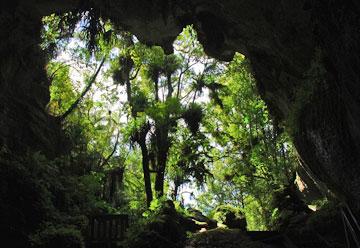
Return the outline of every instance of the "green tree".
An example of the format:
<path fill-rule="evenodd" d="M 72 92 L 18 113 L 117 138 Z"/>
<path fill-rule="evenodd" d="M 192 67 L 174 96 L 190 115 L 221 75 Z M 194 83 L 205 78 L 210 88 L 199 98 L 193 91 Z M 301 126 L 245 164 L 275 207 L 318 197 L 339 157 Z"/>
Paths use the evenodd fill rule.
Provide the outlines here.
<path fill-rule="evenodd" d="M 151 173 L 155 173 L 154 188 L 157 197 L 164 196 L 165 175 L 170 152 L 176 138 L 178 131 L 185 124 L 190 131 L 189 135 L 196 136 L 203 115 L 201 107 L 196 103 L 196 99 L 202 94 L 199 85 L 209 65 L 210 60 L 206 58 L 196 38 L 194 31 L 189 26 L 180 36 L 175 47 L 177 52 L 172 55 L 166 55 L 160 47 L 147 47 L 135 41 L 131 35 L 124 36 L 125 46 L 115 65 L 114 74 L 115 82 L 126 87 L 126 92 L 129 109 L 129 131 L 132 141 L 139 145 L 142 153 L 142 164 L 148 205 L 153 198 L 151 182 Z M 197 72 L 194 67 L 200 65 L 204 68 Z M 191 49 L 187 48 L 186 42 L 194 45 Z"/>
<path fill-rule="evenodd" d="M 237 54 L 234 59 L 227 67 L 225 74 L 217 78 L 219 86 L 212 93 L 212 102 L 207 109 L 206 118 L 206 128 L 211 134 L 219 149 L 217 159 L 211 172 L 214 176 L 213 180 L 208 185 L 209 192 L 200 198 L 205 205 L 218 204 L 230 204 L 242 207 L 249 219 L 250 228 L 267 229 L 271 228 L 276 214 L 276 206 L 274 206 L 274 194 L 284 189 L 285 185 L 290 184 L 297 162 L 294 150 L 288 137 L 280 125 L 270 118 L 268 111 L 264 103 L 256 92 L 255 81 L 251 74 L 247 61 L 242 55 Z"/>

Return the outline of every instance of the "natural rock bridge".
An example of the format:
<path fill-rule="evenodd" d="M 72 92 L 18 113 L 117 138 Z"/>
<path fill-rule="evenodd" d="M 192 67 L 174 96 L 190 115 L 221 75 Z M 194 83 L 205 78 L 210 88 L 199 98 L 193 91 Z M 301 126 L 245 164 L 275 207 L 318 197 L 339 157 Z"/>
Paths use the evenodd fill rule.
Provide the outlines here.
<path fill-rule="evenodd" d="M 96 10 L 102 18 L 108 19 L 120 29 L 130 30 L 142 41 L 148 44 L 157 44 L 163 46 L 167 52 L 171 52 L 173 41 L 185 25 L 193 24 L 199 35 L 199 39 L 209 55 L 222 60 L 230 60 L 235 52 L 240 52 L 246 55 L 251 61 L 261 95 L 278 121 L 289 127 L 299 153 L 306 169 L 320 180 L 341 200 L 345 200 L 356 208 L 360 207 L 359 187 L 360 183 L 360 105 L 359 101 L 360 91 L 359 82 L 360 60 L 358 55 L 360 49 L 359 14 L 360 7 L 357 1 L 298 0 L 282 1 L 274 0 L 266 1 L 258 0 L 196 1 L 141 0 L 127 1 L 31 0 L 1 1 L 1 44 L 0 49 L 1 63 L 0 144 L 6 145 L 15 151 L 23 151 L 29 148 L 43 151 L 53 156 L 61 150 L 60 125 L 44 111 L 49 99 L 49 83 L 44 70 L 46 61 L 38 45 L 40 41 L 41 18 L 47 15 L 72 11 Z"/>

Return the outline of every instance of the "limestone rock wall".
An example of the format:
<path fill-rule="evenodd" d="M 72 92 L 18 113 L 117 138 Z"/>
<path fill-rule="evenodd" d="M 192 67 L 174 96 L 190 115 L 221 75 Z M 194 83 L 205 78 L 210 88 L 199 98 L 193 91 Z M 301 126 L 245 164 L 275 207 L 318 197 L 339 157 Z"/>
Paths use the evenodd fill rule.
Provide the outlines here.
<path fill-rule="evenodd" d="M 39 46 L 40 42 L 41 16 L 36 13 L 32 4 L 28 2 L 9 1 L 1 6 L 0 15 L 0 87 L 0 145 L 5 145 L 14 152 L 24 152 L 29 149 L 35 151 L 42 151 L 51 156 L 56 153 L 60 135 L 60 125 L 51 117 L 45 111 L 49 98 L 49 87 L 50 83 L 46 76 L 45 67 L 46 63 L 45 56 Z"/>

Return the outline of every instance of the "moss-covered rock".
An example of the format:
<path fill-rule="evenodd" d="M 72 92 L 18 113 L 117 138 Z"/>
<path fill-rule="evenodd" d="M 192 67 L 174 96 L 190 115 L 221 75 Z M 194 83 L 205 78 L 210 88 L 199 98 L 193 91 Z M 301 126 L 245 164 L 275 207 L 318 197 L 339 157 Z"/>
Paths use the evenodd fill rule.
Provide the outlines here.
<path fill-rule="evenodd" d="M 212 230 L 195 234 L 187 241 L 185 248 L 244 248 L 259 248 L 266 247 L 265 245 L 259 242 L 253 241 L 249 239 L 243 231 L 236 229 L 230 229 L 232 230 L 219 228 Z"/>
<path fill-rule="evenodd" d="M 196 209 L 190 208 L 188 208 L 187 211 L 190 216 L 188 217 L 191 219 L 195 221 L 199 226 L 199 227 L 204 228 L 208 230 L 212 229 L 217 228 L 217 221 L 206 216 L 200 211 Z"/>
<path fill-rule="evenodd" d="M 183 247 L 186 237 L 188 231 L 193 232 L 200 229 L 193 220 L 190 219 L 177 212 L 172 201 L 166 201 L 157 214 L 156 214 L 147 222 L 137 225 L 130 230 L 129 238 L 125 241 L 125 247 L 130 248 L 154 248 Z"/>
<path fill-rule="evenodd" d="M 225 225 L 229 228 L 233 228 L 240 229 L 245 231 L 247 227 L 247 222 L 245 216 L 239 209 L 232 206 L 226 205 L 221 205 L 215 209 L 214 218 L 221 223 Z"/>
<path fill-rule="evenodd" d="M 327 247 L 336 248 L 345 247 L 346 244 L 345 235 L 340 209 L 333 204 L 328 203 L 328 204 L 322 207 L 321 209 L 314 212 L 307 217 L 306 220 L 296 225 L 289 225 L 285 231 L 284 229 L 284 234 L 291 239 L 293 243 L 299 247 L 309 248 L 316 247 Z"/>

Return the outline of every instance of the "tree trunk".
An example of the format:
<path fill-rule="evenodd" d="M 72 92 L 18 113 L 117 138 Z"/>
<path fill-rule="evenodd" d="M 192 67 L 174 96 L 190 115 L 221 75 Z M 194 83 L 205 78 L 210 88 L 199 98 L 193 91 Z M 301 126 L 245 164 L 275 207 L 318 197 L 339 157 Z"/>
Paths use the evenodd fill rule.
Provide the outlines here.
<path fill-rule="evenodd" d="M 163 196 L 164 192 L 164 179 L 167 159 L 168 155 L 169 147 L 170 147 L 168 134 L 170 129 L 166 126 L 162 125 L 156 125 L 156 132 L 155 130 L 156 135 L 157 155 L 157 169 L 155 181 L 155 188 L 156 196 L 159 197 Z"/>
<path fill-rule="evenodd" d="M 165 166 L 164 169 L 157 171 L 156 176 L 155 183 L 155 187 L 156 197 L 159 198 L 163 196 L 164 194 L 164 179 L 165 171 L 164 173 Z"/>
<path fill-rule="evenodd" d="M 149 156 L 148 151 L 145 140 L 145 137 L 140 137 L 142 138 L 138 142 L 141 148 L 142 156 L 142 161 L 143 171 L 145 190 L 146 194 L 147 206 L 149 207 L 151 202 L 153 199 L 152 191 L 151 186 L 151 182 L 149 164 Z"/>

